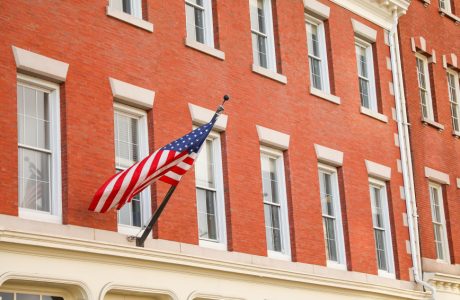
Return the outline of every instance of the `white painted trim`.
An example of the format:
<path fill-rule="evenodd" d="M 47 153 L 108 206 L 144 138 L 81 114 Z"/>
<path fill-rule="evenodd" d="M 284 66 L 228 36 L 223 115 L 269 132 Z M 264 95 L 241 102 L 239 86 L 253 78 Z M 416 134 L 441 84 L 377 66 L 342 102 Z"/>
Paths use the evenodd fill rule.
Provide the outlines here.
<path fill-rule="evenodd" d="M 330 10 L 329 6 L 323 4 L 318 1 L 314 0 L 303 0 L 304 7 L 307 12 L 314 15 L 322 20 L 325 20 L 329 18 L 330 14 Z"/>
<path fill-rule="evenodd" d="M 252 66 L 252 70 L 253 72 L 261 75 L 271 79 L 279 82 L 283 84 L 287 84 L 287 77 L 284 75 L 280 74 L 268 69 L 253 64 Z"/>
<path fill-rule="evenodd" d="M 367 160 L 365 160 L 365 163 L 368 174 L 370 177 L 374 177 L 385 181 L 389 181 L 391 178 L 391 168 L 384 165 L 380 164 Z"/>
<path fill-rule="evenodd" d="M 215 113 L 215 111 L 190 103 L 188 105 L 192 121 L 196 125 L 203 125 L 207 123 L 211 120 Z M 214 125 L 213 130 L 220 132 L 225 131 L 227 126 L 228 116 L 224 114 L 221 114 Z"/>
<path fill-rule="evenodd" d="M 356 35 L 366 40 L 367 41 L 372 43 L 376 41 L 377 33 L 377 31 L 366 25 L 354 19 L 351 19 L 353 29 Z"/>
<path fill-rule="evenodd" d="M 147 89 L 109 77 L 109 80 L 113 96 L 117 100 L 125 104 L 144 109 L 150 109 L 153 107 L 155 92 L 152 90 Z"/>
<path fill-rule="evenodd" d="M 369 109 L 365 107 L 361 106 L 360 109 L 361 114 L 363 114 L 378 120 L 385 123 L 388 123 L 388 118 L 387 116 L 375 111 Z"/>
<path fill-rule="evenodd" d="M 316 96 L 333 103 L 336 104 L 340 104 L 341 102 L 341 101 L 340 97 L 327 93 L 326 93 L 321 90 L 317 89 L 313 87 L 310 87 L 310 94 Z"/>
<path fill-rule="evenodd" d="M 457 187 L 458 188 L 460 189 L 460 178 L 458 178 L 456 179 Z"/>
<path fill-rule="evenodd" d="M 290 135 L 277 131 L 258 125 L 256 125 L 256 127 L 260 143 L 278 149 L 283 150 L 287 150 L 289 147 Z"/>
<path fill-rule="evenodd" d="M 154 28 L 153 24 L 140 18 L 134 16 L 126 13 L 117 9 L 115 9 L 109 6 L 107 6 L 106 10 L 106 14 L 111 17 L 115 18 L 132 25 L 143 29 L 150 32 L 153 32 Z"/>
<path fill-rule="evenodd" d="M 61 61 L 50 58 L 46 56 L 42 55 L 26 50 L 19 48 L 15 46 L 12 46 L 12 49 L 17 69 L 26 72 L 31 73 L 38 76 L 42 76 L 49 80 L 60 82 L 64 82 L 66 80 L 69 64 Z"/>
<path fill-rule="evenodd" d="M 430 180 L 441 184 L 445 184 L 450 185 L 450 180 L 449 175 L 440 171 L 427 167 L 424 168 L 425 177 L 426 177 Z"/>
<path fill-rule="evenodd" d="M 333 165 L 334 166 L 342 166 L 343 164 L 343 156 L 344 156 L 343 152 L 336 150 L 323 146 L 316 144 L 314 144 L 316 154 L 318 161 Z"/>
<path fill-rule="evenodd" d="M 225 60 L 225 54 L 222 50 L 216 49 L 208 45 L 198 42 L 187 37 L 185 40 L 185 45 L 189 47 L 209 55 L 212 56 L 221 60 Z"/>

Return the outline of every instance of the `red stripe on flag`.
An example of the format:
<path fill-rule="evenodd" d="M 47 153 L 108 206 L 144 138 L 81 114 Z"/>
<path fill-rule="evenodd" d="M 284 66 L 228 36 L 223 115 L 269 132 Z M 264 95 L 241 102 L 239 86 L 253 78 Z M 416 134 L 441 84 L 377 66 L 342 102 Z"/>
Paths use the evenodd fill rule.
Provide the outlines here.
<path fill-rule="evenodd" d="M 180 182 L 176 180 L 166 176 L 164 176 L 159 179 L 160 180 L 168 184 L 172 184 L 170 185 L 175 186 Z"/>
<path fill-rule="evenodd" d="M 88 209 L 91 211 L 95 211 L 96 208 L 102 196 L 104 191 L 109 184 L 118 174 L 116 173 L 108 179 L 97 191 L 94 196 L 92 201 Z"/>

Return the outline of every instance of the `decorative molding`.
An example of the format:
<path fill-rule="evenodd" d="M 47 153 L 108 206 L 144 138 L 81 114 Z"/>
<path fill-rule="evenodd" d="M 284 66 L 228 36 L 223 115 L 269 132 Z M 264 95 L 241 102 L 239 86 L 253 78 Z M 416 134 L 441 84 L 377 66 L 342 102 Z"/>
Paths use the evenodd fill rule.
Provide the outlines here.
<path fill-rule="evenodd" d="M 318 1 L 314 0 L 303 0 L 304 7 L 306 12 L 322 20 L 325 20 L 329 18 L 330 14 L 330 9 L 327 5 L 323 4 Z"/>
<path fill-rule="evenodd" d="M 17 69 L 25 72 L 44 77 L 50 80 L 59 82 L 63 82 L 66 80 L 69 64 L 30 51 L 19 48 L 15 46 L 12 46 L 12 49 Z"/>
<path fill-rule="evenodd" d="M 340 104 L 341 102 L 341 101 L 340 97 L 330 94 L 326 93 L 321 90 L 317 89 L 313 87 L 310 87 L 310 93 L 315 96 L 319 97 L 323 99 L 336 104 Z"/>
<path fill-rule="evenodd" d="M 460 67 L 458 63 L 458 59 L 456 55 L 457 54 L 451 53 L 450 54 L 444 55 L 442 55 L 442 64 L 444 69 L 450 68 L 455 70 L 458 72 L 460 72 Z"/>
<path fill-rule="evenodd" d="M 287 84 L 287 77 L 281 74 L 277 73 L 265 68 L 253 64 L 252 67 L 252 71 L 266 77 L 279 82 L 283 84 Z"/>
<path fill-rule="evenodd" d="M 276 148 L 282 150 L 287 150 L 289 146 L 290 136 L 287 134 L 277 131 L 258 125 L 256 125 L 256 127 L 260 143 L 268 146 Z"/>
<path fill-rule="evenodd" d="M 425 281 L 429 282 L 430 283 L 435 287 L 437 291 L 448 293 L 456 294 L 460 295 L 460 276 L 458 275 L 454 275 L 439 273 L 425 273 L 424 277 Z"/>
<path fill-rule="evenodd" d="M 362 38 L 367 41 L 372 43 L 376 41 L 377 33 L 377 31 L 366 25 L 354 19 L 351 19 L 353 30 L 357 36 Z"/>
<path fill-rule="evenodd" d="M 209 55 L 219 59 L 221 60 L 225 60 L 225 54 L 222 50 L 216 49 L 207 45 L 188 38 L 186 38 L 185 41 L 185 45 L 189 47 Z"/>
<path fill-rule="evenodd" d="M 436 52 L 433 47 L 432 49 L 430 46 L 427 42 L 425 38 L 421 36 L 417 36 L 419 37 L 411 37 L 411 48 L 413 52 L 418 52 L 428 57 L 428 61 L 431 63 L 436 63 Z"/>
<path fill-rule="evenodd" d="M 430 167 L 425 167 L 424 169 L 425 175 L 428 179 L 436 182 L 441 184 L 445 184 L 450 185 L 450 180 L 449 175 L 440 171 L 434 169 L 428 168 Z"/>
<path fill-rule="evenodd" d="M 153 24 L 142 19 L 123 12 L 117 9 L 107 6 L 106 10 L 106 14 L 111 17 L 118 19 L 124 22 L 143 29 L 150 32 L 153 32 L 154 28 Z"/>
<path fill-rule="evenodd" d="M 343 152 L 336 150 L 323 146 L 316 144 L 314 144 L 314 146 L 316 154 L 318 161 L 333 165 L 334 166 L 342 166 L 343 164 L 343 159 L 344 155 Z"/>
<path fill-rule="evenodd" d="M 391 168 L 384 165 L 380 164 L 367 160 L 365 160 L 365 163 L 367 171 L 369 176 L 372 177 L 383 180 L 388 181 L 391 179 Z"/>
<path fill-rule="evenodd" d="M 153 108 L 155 93 L 154 91 L 139 87 L 132 84 L 128 83 L 109 77 L 109 80 L 112 91 L 113 97 L 120 102 L 124 103 L 143 109 L 149 109 Z"/>
<path fill-rule="evenodd" d="M 245 300 L 244 298 L 236 297 L 232 297 L 220 295 L 209 294 L 198 292 L 194 291 L 196 292 L 192 292 L 187 298 L 187 300 L 212 300 Z"/>
<path fill-rule="evenodd" d="M 192 122 L 196 125 L 202 125 L 207 123 L 211 120 L 215 113 L 215 111 L 190 103 L 188 103 L 189 109 L 191 116 Z M 213 128 L 213 130 L 220 131 L 218 132 L 225 131 L 227 126 L 228 116 L 224 114 L 221 114 L 217 120 Z"/>
<path fill-rule="evenodd" d="M 146 296 L 164 296 L 169 297 L 169 300 L 180 300 L 175 293 L 169 290 L 154 289 L 150 287 L 138 286 L 134 286 L 114 283 L 110 282 L 103 287 L 99 295 L 99 300 L 104 300 L 106 295 L 112 291 L 131 292 L 137 294 L 143 294 Z"/>

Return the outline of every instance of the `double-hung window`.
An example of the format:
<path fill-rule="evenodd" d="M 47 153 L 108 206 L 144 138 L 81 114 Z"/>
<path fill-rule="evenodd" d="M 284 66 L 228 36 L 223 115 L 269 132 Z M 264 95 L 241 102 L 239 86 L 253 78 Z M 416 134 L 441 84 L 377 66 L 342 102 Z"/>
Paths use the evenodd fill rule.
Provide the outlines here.
<path fill-rule="evenodd" d="M 26 292 L 23 293 L 19 292 L 0 292 L 0 299 L 5 300 L 64 300 L 64 297 L 56 295 L 51 294 L 41 294 Z"/>
<path fill-rule="evenodd" d="M 370 195 L 372 211 L 373 226 L 375 243 L 377 262 L 379 275 L 385 276 L 394 277 L 394 261 L 390 222 L 388 201 L 385 182 L 377 181 L 379 180 L 369 179 L 370 183 Z"/>
<path fill-rule="evenodd" d="M 332 167 L 320 164 L 319 167 L 319 175 L 320 193 L 322 212 L 323 225 L 326 248 L 327 262 L 328 266 L 346 269 L 346 260 L 341 213 L 340 196 L 338 182 L 337 170 Z"/>
<path fill-rule="evenodd" d="M 211 0 L 185 0 L 186 16 L 186 20 L 187 38 L 200 43 L 205 44 L 211 47 L 214 47 L 213 24 L 212 4 Z"/>
<path fill-rule="evenodd" d="M 451 0 L 439 0 L 439 6 L 440 10 L 442 10 L 449 13 L 452 13 L 452 5 Z"/>
<path fill-rule="evenodd" d="M 355 40 L 355 46 L 359 86 L 360 98 L 362 107 L 366 108 L 375 112 L 378 110 L 377 103 L 376 88 L 374 72 L 374 60 L 373 55 L 372 44 L 369 43 L 361 39 L 357 38 Z"/>
<path fill-rule="evenodd" d="M 120 172 L 128 168 L 140 160 L 148 155 L 147 119 L 146 112 L 135 108 L 117 103 L 114 103 L 114 127 L 115 155 L 116 171 Z M 150 189 L 148 188 L 135 196 L 132 200 L 121 208 L 118 213 L 118 230 L 123 233 L 137 235 L 139 231 L 146 223 L 151 213 L 150 204 Z"/>
<path fill-rule="evenodd" d="M 273 22 L 271 0 L 249 0 L 252 38 L 253 56 L 254 64 L 256 65 L 276 72 L 276 65 L 274 41 Z"/>
<path fill-rule="evenodd" d="M 432 217 L 432 221 L 434 229 L 434 236 L 437 258 L 438 260 L 449 263 L 450 262 L 447 235 L 445 215 L 443 203 L 442 186 L 434 183 L 430 183 L 429 188 L 431 207 Z"/>
<path fill-rule="evenodd" d="M 110 0 L 109 5 L 113 8 L 138 18 L 142 19 L 142 0 Z"/>
<path fill-rule="evenodd" d="M 198 225 L 199 242 L 201 246 L 216 248 L 226 250 L 226 235 L 224 197 L 223 186 L 222 165 L 220 139 L 220 135 L 212 131 L 206 140 L 196 161 L 195 166 L 196 189 Z"/>
<path fill-rule="evenodd" d="M 263 190 L 263 196 L 266 236 L 268 255 L 271 257 L 285 259 L 290 259 L 289 231 L 285 183 L 284 166 L 282 152 L 263 147 L 261 150 L 261 162 Z"/>
<path fill-rule="evenodd" d="M 18 147 L 18 159 L 19 215 L 22 217 L 58 223 L 62 222 L 61 215 L 61 205 L 60 137 L 59 92 L 59 86 L 55 84 L 23 75 L 18 75 L 17 94 Z"/>
<path fill-rule="evenodd" d="M 326 47 L 325 30 L 323 21 L 307 15 L 306 16 L 307 41 L 310 72 L 311 87 L 322 91 L 329 94 L 330 92 L 329 77 Z"/>
<path fill-rule="evenodd" d="M 460 100 L 459 74 L 451 70 L 447 70 L 447 77 L 449 94 L 450 108 L 451 106 L 452 123 L 453 129 L 455 133 L 460 134 L 460 106 L 459 108 Z"/>
<path fill-rule="evenodd" d="M 433 108 L 431 91 L 430 84 L 430 80 L 428 66 L 428 61 L 426 57 L 420 54 L 416 54 L 416 59 L 417 73 L 419 93 L 422 115 L 423 118 L 429 120 L 434 121 L 434 113 Z"/>

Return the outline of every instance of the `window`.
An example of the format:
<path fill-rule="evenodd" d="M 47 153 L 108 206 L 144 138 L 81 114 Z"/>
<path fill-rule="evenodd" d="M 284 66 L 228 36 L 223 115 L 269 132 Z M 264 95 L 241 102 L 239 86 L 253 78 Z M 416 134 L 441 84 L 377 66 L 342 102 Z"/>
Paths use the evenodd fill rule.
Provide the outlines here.
<path fill-rule="evenodd" d="M 34 294 L 19 293 L 7 292 L 0 292 L 0 299 L 3 300 L 64 300 L 64 298 L 59 296 L 44 295 Z"/>
<path fill-rule="evenodd" d="M 200 43 L 205 44 L 211 47 L 214 47 L 213 27 L 213 23 L 212 6 L 211 0 L 185 0 L 186 14 L 186 18 L 187 36 L 188 38 Z"/>
<path fill-rule="evenodd" d="M 459 75 L 455 72 L 451 70 L 447 70 L 447 77 L 449 94 L 449 98 L 451 110 L 452 118 L 452 124 L 454 132 L 460 133 L 460 119 L 459 121 L 460 114 L 460 110 L 459 106 L 460 98 Z"/>
<path fill-rule="evenodd" d="M 442 190 L 442 186 L 431 182 L 429 186 L 430 197 L 432 216 L 432 220 L 434 228 L 434 236 L 436 249 L 437 259 L 446 262 L 450 262 L 448 245 L 447 236 L 445 215 L 444 211 L 443 202 Z"/>
<path fill-rule="evenodd" d="M 388 202 L 385 182 L 378 181 L 370 178 L 370 197 L 371 201 L 373 225 L 377 262 L 379 275 L 394 277 L 394 262 L 390 223 Z"/>
<path fill-rule="evenodd" d="M 114 106 L 114 127 L 115 155 L 116 171 L 119 172 L 126 169 L 148 155 L 147 120 L 146 112 L 127 106 L 116 103 Z M 118 212 L 118 225 L 119 231 L 128 234 L 138 234 L 140 229 L 147 223 L 151 212 L 150 205 L 150 189 L 148 188 L 138 194 Z"/>
<path fill-rule="evenodd" d="M 322 211 L 324 234 L 325 239 L 327 260 L 328 266 L 338 266 L 346 269 L 346 260 L 344 243 L 339 191 L 337 171 L 335 168 L 320 164 L 319 167 L 319 174 L 320 194 Z"/>
<path fill-rule="evenodd" d="M 277 151 L 263 147 L 261 154 L 261 166 L 262 172 L 263 194 L 264 210 L 267 246 L 268 250 L 268 255 L 272 257 L 279 258 L 290 259 L 290 255 L 287 207 L 285 184 L 283 155 L 281 151 Z"/>
<path fill-rule="evenodd" d="M 449 13 L 453 12 L 452 11 L 452 7 L 451 0 L 439 0 L 439 7 L 440 9 Z"/>
<path fill-rule="evenodd" d="M 361 102 L 361 106 L 373 111 L 377 112 L 378 108 L 377 103 L 376 91 L 374 75 L 374 66 L 372 44 L 368 43 L 363 40 L 356 38 L 355 45 L 357 65 L 358 72 L 359 88 Z"/>
<path fill-rule="evenodd" d="M 196 189 L 199 237 L 201 246 L 207 246 L 226 250 L 225 210 L 223 185 L 222 166 L 220 140 L 220 135 L 216 133 L 211 132 L 204 144 L 198 157 L 195 164 Z"/>
<path fill-rule="evenodd" d="M 109 5 L 113 8 L 128 14 L 136 17 L 142 19 L 142 0 L 110 0 Z"/>
<path fill-rule="evenodd" d="M 324 24 L 323 22 L 310 16 L 306 16 L 307 41 L 310 70 L 310 74 L 311 86 L 326 93 L 330 93 L 328 65 L 327 59 L 326 44 Z"/>
<path fill-rule="evenodd" d="M 48 82 L 23 75 L 18 75 L 17 94 L 18 141 L 18 175 L 19 215 L 23 217 L 58 223 L 62 222 L 61 218 L 60 145 L 59 86 Z"/>
<path fill-rule="evenodd" d="M 434 116 L 433 109 L 431 92 L 429 75 L 428 66 L 428 61 L 426 57 L 421 55 L 416 55 L 417 74 L 418 79 L 419 93 L 421 105 L 422 114 L 423 118 L 434 121 Z"/>
<path fill-rule="evenodd" d="M 250 8 L 250 14 L 252 38 L 253 54 L 254 64 L 256 65 L 276 72 L 276 65 L 273 26 L 271 0 L 249 0 Z"/>

